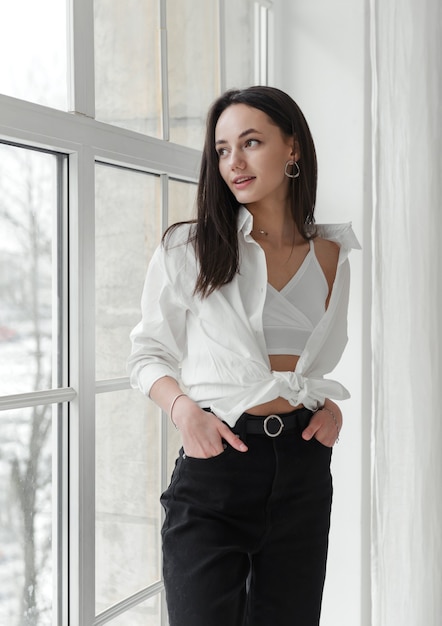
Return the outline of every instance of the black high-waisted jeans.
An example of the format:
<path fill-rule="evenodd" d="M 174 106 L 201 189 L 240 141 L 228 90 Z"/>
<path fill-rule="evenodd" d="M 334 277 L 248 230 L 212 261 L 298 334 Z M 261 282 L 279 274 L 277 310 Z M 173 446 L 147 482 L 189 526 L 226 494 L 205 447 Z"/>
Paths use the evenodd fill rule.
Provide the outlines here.
<path fill-rule="evenodd" d="M 315 440 L 305 442 L 300 436 L 311 417 L 311 411 L 301 408 L 297 413 L 295 429 L 274 438 L 263 435 L 247 435 L 248 452 L 241 453 L 228 446 L 221 455 L 208 459 L 196 459 L 188 457 L 180 451 L 170 485 L 161 498 L 166 515 L 162 531 L 163 540 L 164 576 L 170 626 L 318 626 L 326 565 L 332 491 L 330 470 L 331 450 Z M 238 424 L 239 430 L 247 415 L 243 415 Z"/>

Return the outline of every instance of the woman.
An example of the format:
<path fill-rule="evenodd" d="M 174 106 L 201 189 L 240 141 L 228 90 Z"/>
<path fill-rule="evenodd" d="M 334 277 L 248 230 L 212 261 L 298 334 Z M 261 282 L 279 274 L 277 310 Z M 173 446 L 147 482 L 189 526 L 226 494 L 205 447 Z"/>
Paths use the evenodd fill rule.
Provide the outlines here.
<path fill-rule="evenodd" d="M 182 447 L 170 485 L 161 498 L 166 514 L 163 529 L 164 576 L 170 626 L 311 626 L 318 625 L 325 572 L 332 491 L 330 471 L 331 448 L 337 440 L 342 423 L 341 410 L 331 399 L 345 399 L 349 394 L 340 383 L 322 378 L 337 365 L 345 345 L 349 278 L 348 251 L 358 245 L 349 225 L 314 226 L 317 173 L 313 140 L 302 112 L 288 95 L 274 88 L 260 86 L 225 92 L 209 110 L 198 192 L 198 216 L 194 222 L 178 224 L 168 229 L 149 266 L 142 299 L 142 320 L 131 334 L 133 348 L 129 363 L 131 382 L 167 412 L 182 436 Z"/>

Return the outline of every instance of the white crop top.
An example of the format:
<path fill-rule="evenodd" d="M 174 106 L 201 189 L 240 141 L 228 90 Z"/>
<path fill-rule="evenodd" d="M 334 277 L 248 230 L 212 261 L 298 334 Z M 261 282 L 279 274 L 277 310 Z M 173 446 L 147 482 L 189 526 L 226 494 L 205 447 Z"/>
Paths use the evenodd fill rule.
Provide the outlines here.
<path fill-rule="evenodd" d="M 267 350 L 269 355 L 301 355 L 308 339 L 325 312 L 325 305 L 329 290 L 327 281 L 315 253 L 313 240 L 310 240 L 310 249 L 299 269 L 280 292 L 267 283 L 267 293 L 263 313 L 263 327 Z"/>

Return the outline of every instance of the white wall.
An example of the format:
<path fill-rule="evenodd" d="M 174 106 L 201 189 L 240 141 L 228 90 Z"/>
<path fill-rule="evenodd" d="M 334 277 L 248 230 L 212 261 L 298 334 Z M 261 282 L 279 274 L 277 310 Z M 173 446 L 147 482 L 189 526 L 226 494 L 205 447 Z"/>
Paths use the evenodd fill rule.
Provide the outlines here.
<path fill-rule="evenodd" d="M 370 626 L 370 616 L 370 406 L 371 391 L 370 316 L 370 235 L 371 213 L 370 78 L 368 25 L 368 8 L 366 0 L 309 0 L 275 0 L 275 56 L 272 83 L 291 94 L 303 110 L 311 128 L 317 148 L 319 167 L 319 186 L 316 216 L 318 222 L 352 221 L 354 229 L 363 247 L 363 251 L 354 251 L 351 258 L 352 280 L 349 320 L 350 341 L 335 376 L 351 389 L 352 398 L 342 404 L 345 423 L 340 442 L 333 454 L 334 498 L 328 569 L 324 598 L 321 626 Z"/>

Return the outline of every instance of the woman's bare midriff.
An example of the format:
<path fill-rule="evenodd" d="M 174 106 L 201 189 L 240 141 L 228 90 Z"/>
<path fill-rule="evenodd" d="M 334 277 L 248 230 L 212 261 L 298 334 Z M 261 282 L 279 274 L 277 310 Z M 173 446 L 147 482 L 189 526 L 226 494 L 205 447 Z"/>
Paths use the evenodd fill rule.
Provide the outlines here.
<path fill-rule="evenodd" d="M 302 404 L 295 407 L 282 397 L 279 397 L 271 401 L 249 408 L 246 412 L 250 414 L 260 416 L 282 413 L 287 413 L 303 406 Z M 271 369 L 275 371 L 292 371 L 294 370 L 299 359 L 299 356 L 291 355 L 269 355 Z"/>

